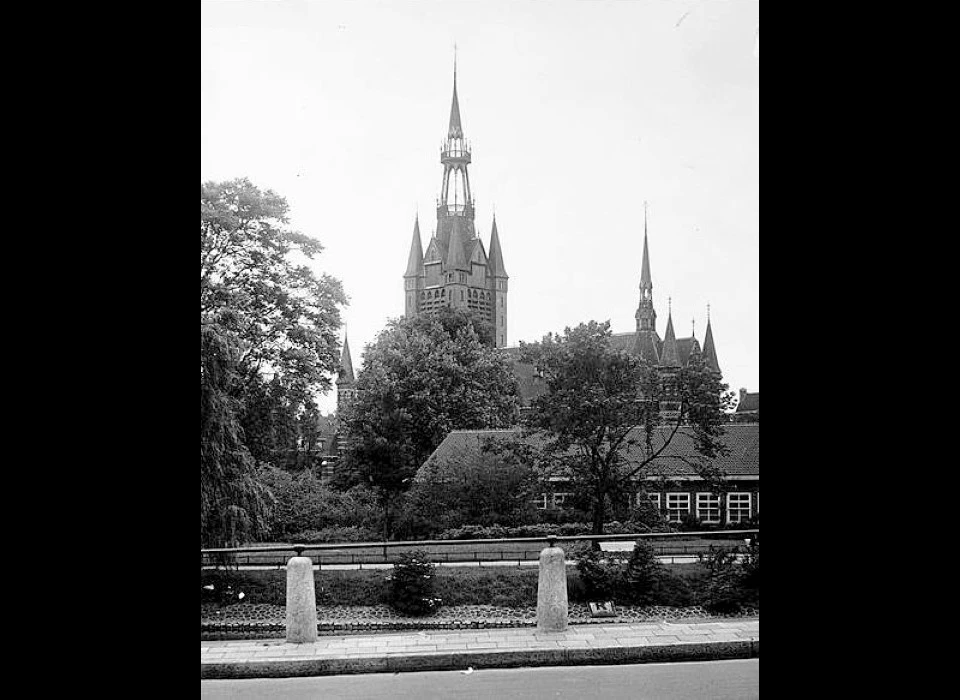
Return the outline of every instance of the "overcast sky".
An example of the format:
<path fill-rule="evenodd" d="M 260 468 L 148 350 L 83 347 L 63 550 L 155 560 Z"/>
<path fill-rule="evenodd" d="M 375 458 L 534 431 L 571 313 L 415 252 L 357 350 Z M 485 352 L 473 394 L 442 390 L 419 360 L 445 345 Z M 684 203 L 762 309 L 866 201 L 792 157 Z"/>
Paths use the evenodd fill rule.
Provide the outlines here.
<path fill-rule="evenodd" d="M 708 303 L 721 370 L 731 387 L 759 391 L 759 0 L 512 0 L 324 1 L 294 0 L 206 0 L 201 3 L 201 181 L 247 178 L 287 198 L 293 226 L 326 246 L 315 267 L 342 280 L 351 304 L 343 311 L 355 364 L 389 318 L 403 315 L 403 279 L 417 210 L 425 249 L 434 226 L 441 171 L 438 151 L 449 121 L 455 43 L 463 131 L 474 147 L 470 179 L 477 206 L 476 226 L 487 248 L 494 207 L 510 284 L 507 344 L 533 340 L 587 320 L 611 321 L 614 332 L 634 331 L 643 242 L 643 201 L 649 202 L 649 246 L 659 333 L 665 331 L 670 296 L 677 336 L 704 335 Z M 326 413 L 335 408 L 334 392 L 320 402 Z"/>

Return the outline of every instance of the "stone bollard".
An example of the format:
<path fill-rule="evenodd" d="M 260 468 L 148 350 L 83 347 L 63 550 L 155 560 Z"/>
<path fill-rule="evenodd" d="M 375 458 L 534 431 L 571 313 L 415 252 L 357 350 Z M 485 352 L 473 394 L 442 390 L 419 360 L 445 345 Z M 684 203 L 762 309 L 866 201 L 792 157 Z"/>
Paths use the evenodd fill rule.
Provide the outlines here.
<path fill-rule="evenodd" d="M 294 556 L 287 563 L 286 598 L 286 642 L 297 644 L 316 642 L 318 637 L 317 628 L 317 615 L 313 565 L 310 557 Z"/>
<path fill-rule="evenodd" d="M 538 595 L 537 614 L 537 632 L 564 632 L 567 628 L 568 605 L 567 586 L 564 551 L 555 545 L 555 540 L 548 540 L 548 547 L 542 550 L 539 559 Z"/>

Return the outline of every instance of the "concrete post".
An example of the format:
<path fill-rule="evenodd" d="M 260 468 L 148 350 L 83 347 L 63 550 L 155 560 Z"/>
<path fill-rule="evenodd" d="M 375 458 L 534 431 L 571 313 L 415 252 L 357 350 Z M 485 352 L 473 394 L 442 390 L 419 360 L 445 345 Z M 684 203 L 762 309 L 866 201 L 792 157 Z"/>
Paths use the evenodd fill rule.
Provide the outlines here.
<path fill-rule="evenodd" d="M 568 606 L 567 584 L 564 551 L 555 545 L 555 541 L 549 540 L 547 548 L 543 549 L 539 558 L 538 598 L 537 611 L 537 627 L 539 632 L 564 632 L 567 628 Z"/>
<path fill-rule="evenodd" d="M 297 644 L 316 642 L 318 637 L 317 628 L 317 614 L 314 581 L 313 563 L 309 557 L 294 556 L 287 563 L 286 598 L 286 642 Z"/>

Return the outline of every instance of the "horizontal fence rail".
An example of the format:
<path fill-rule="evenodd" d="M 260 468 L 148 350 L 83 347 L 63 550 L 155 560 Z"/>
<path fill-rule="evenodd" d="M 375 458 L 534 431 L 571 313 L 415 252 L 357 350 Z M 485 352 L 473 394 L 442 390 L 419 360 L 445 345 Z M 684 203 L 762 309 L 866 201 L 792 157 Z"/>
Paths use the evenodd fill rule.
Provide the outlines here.
<path fill-rule="evenodd" d="M 606 535 L 549 535 L 533 537 L 460 540 L 416 540 L 412 541 L 270 545 L 246 547 L 201 548 L 201 565 L 282 566 L 287 560 L 280 555 L 291 553 L 301 557 L 305 552 L 315 552 L 319 565 L 339 565 L 390 564 L 388 550 L 402 548 L 410 550 L 438 549 L 447 551 L 428 551 L 426 556 L 436 563 L 462 564 L 467 563 L 519 562 L 539 560 L 540 545 L 554 546 L 557 542 L 578 542 L 582 541 L 619 542 L 643 539 L 658 543 L 657 554 L 663 557 L 692 557 L 709 552 L 709 544 L 671 544 L 670 540 L 701 540 L 758 539 L 759 529 L 692 532 L 641 533 Z M 512 548 L 497 549 L 504 545 L 516 545 Z"/>

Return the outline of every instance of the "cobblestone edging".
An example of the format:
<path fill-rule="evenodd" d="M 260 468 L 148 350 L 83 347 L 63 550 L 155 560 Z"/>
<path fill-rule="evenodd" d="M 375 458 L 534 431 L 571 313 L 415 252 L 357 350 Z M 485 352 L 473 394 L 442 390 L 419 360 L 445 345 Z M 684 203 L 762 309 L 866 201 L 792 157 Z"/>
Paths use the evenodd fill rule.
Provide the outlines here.
<path fill-rule="evenodd" d="M 318 630 L 320 634 L 346 634 L 388 630 L 465 629 L 519 628 L 536 626 L 536 607 L 512 608 L 485 605 L 473 606 L 454 606 L 443 608 L 435 615 L 424 617 L 412 617 L 399 615 L 386 605 L 372 606 L 318 606 Z M 285 610 L 283 606 L 260 604 L 237 604 L 221 608 L 211 605 L 201 605 L 201 640 L 230 640 L 274 638 L 285 632 Z M 586 605 L 574 603 L 569 606 L 569 624 L 598 624 L 729 619 L 733 617 L 759 617 L 759 610 L 749 609 L 737 615 L 715 616 L 698 606 L 687 608 L 617 606 L 617 618 L 592 618 Z"/>

